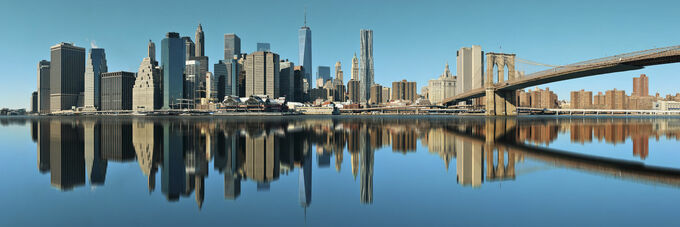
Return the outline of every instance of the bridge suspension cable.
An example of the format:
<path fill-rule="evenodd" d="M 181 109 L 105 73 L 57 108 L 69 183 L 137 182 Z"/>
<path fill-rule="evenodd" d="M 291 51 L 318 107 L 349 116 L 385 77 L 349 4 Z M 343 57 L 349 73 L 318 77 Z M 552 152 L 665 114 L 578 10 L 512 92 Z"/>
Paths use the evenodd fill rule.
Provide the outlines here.
<path fill-rule="evenodd" d="M 516 57 L 516 59 L 518 62 L 527 64 L 534 65 L 550 67 L 556 68 L 554 67 L 561 67 L 557 65 L 551 65 L 537 62 L 529 60 Z"/>

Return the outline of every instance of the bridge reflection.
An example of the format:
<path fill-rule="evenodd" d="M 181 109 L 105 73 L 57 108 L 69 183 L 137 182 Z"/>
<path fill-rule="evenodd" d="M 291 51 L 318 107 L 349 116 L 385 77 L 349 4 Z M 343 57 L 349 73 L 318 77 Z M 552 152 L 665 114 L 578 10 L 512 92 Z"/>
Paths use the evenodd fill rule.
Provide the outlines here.
<path fill-rule="evenodd" d="M 546 148 L 561 135 L 568 134 L 573 143 L 590 143 L 596 140 L 617 144 L 632 140 L 634 158 L 645 159 L 649 154 L 649 138 L 679 139 L 680 133 L 680 119 L 606 118 L 462 118 L 440 117 L 411 118 L 397 117 L 366 118 L 360 117 L 342 117 L 338 118 L 303 118 L 261 119 L 241 118 L 230 120 L 202 118 L 118 118 L 114 120 L 102 118 L 44 118 L 13 123 L 31 122 L 32 135 L 37 145 L 37 164 L 39 173 L 50 173 L 50 182 L 53 187 L 66 191 L 88 184 L 104 186 L 109 162 L 137 162 L 151 194 L 156 190 L 156 175 L 160 169 L 161 191 L 168 201 L 176 201 L 183 197 L 194 196 L 199 210 L 204 202 L 205 178 L 210 174 L 209 166 L 212 161 L 214 171 L 224 177 L 224 198 L 231 201 L 240 197 L 242 181 L 256 182 L 258 191 L 265 191 L 282 176 L 298 170 L 299 201 L 302 207 L 310 206 L 312 201 L 313 160 L 316 155 L 317 169 L 334 167 L 335 171 L 341 172 L 345 155 L 349 156 L 351 173 L 355 181 L 359 178 L 359 203 L 373 204 L 373 184 L 375 152 L 384 146 L 396 153 L 410 155 L 421 148 L 442 158 L 447 172 L 454 158 L 457 183 L 464 186 L 480 187 L 484 182 L 515 180 L 526 159 L 564 168 L 575 169 L 623 179 L 679 187 L 680 183 L 680 169 L 647 166 L 642 162 L 613 159 L 591 155 L 586 151 L 570 152 Z"/>

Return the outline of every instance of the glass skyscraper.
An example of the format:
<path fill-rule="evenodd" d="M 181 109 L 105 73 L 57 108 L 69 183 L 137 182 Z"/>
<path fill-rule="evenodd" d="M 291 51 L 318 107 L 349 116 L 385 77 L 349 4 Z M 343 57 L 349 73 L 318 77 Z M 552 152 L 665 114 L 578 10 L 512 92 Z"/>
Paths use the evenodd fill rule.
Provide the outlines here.
<path fill-rule="evenodd" d="M 311 29 L 306 26 L 306 20 L 305 25 L 299 29 L 299 62 L 303 67 L 305 75 L 303 77 L 307 79 L 308 85 L 308 89 L 312 90 L 311 89 L 314 83 L 312 81 L 312 44 Z"/>
<path fill-rule="evenodd" d="M 225 34 L 224 37 L 225 44 L 224 45 L 224 58 L 225 60 L 229 60 L 234 58 L 234 55 L 240 55 L 241 51 L 241 41 L 239 37 L 237 35 L 233 34 Z"/>
<path fill-rule="evenodd" d="M 360 51 L 360 87 L 361 101 L 365 101 L 369 100 L 370 96 L 370 88 L 374 83 L 374 75 L 373 52 L 373 41 L 372 36 L 373 32 L 372 30 L 362 29 L 360 32 L 360 44 L 361 42 Z"/>
<path fill-rule="evenodd" d="M 183 79 L 185 63 L 185 42 L 180 38 L 178 33 L 173 32 L 169 32 L 163 40 L 161 46 L 163 80 L 163 105 L 162 109 L 166 109 L 177 108 L 180 101 L 183 97 Z"/>
<path fill-rule="evenodd" d="M 270 47 L 270 43 L 257 43 L 257 51 L 272 51 L 269 49 L 271 49 Z"/>
<path fill-rule="evenodd" d="M 100 48 L 92 48 L 88 57 L 86 67 L 85 74 L 84 101 L 84 108 L 92 110 L 96 110 L 101 108 L 101 73 L 107 72 L 107 66 L 106 57 L 104 49 Z"/>

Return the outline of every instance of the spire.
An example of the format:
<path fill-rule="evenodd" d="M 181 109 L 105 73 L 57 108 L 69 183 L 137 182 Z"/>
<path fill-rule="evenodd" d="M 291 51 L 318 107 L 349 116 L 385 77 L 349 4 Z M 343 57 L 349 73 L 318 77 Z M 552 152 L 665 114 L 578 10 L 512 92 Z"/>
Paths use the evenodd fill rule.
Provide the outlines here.
<path fill-rule="evenodd" d="M 200 22 L 199 23 L 197 30 L 198 31 L 202 31 L 202 26 Z"/>
<path fill-rule="evenodd" d="M 307 19 L 306 15 L 307 16 L 306 12 L 306 8 L 305 6 L 304 13 L 304 27 L 307 27 L 307 20 L 306 17 Z"/>

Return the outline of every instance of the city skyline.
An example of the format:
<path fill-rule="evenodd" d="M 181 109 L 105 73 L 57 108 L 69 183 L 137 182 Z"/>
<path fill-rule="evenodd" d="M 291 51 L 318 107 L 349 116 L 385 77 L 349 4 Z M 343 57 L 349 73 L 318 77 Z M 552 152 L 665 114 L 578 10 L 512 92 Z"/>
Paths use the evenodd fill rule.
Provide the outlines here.
<path fill-rule="evenodd" d="M 257 42 L 268 42 L 275 46 L 282 59 L 288 59 L 298 65 L 297 29 L 303 25 L 303 7 L 307 6 L 307 24 L 313 31 L 313 68 L 319 65 L 330 65 L 338 61 L 350 63 L 353 53 L 359 51 L 359 39 L 357 30 L 367 28 L 375 31 L 375 83 L 385 85 L 403 78 L 417 82 L 419 88 L 427 84 L 427 80 L 436 78 L 441 72 L 441 66 L 448 60 L 455 72 L 455 51 L 462 47 L 480 45 L 485 52 L 493 51 L 517 54 L 521 58 L 554 65 L 561 65 L 615 54 L 678 44 L 672 37 L 677 37 L 676 32 L 666 29 L 671 13 L 657 13 L 633 20 L 624 16 L 633 9 L 646 13 L 645 6 L 621 3 L 608 12 L 597 11 L 607 3 L 597 3 L 590 9 L 575 8 L 567 4 L 542 5 L 531 8 L 528 3 L 517 2 L 509 8 L 514 10 L 518 26 L 499 27 L 491 26 L 491 21 L 499 18 L 492 13 L 504 11 L 503 4 L 495 5 L 483 14 L 488 17 L 475 24 L 449 25 L 435 19 L 448 19 L 441 11 L 453 11 L 456 7 L 479 8 L 484 6 L 477 3 L 439 3 L 443 7 L 412 6 L 413 13 L 397 18 L 388 13 L 406 13 L 406 8 L 398 8 L 370 16 L 361 16 L 345 22 L 323 13 L 334 7 L 341 11 L 350 10 L 347 5 L 335 3 L 313 3 L 295 2 L 288 7 L 287 16 L 273 25 L 258 21 L 243 23 L 222 22 L 211 16 L 180 16 L 166 20 L 153 19 L 154 26 L 122 26 L 118 23 L 89 18 L 85 15 L 68 15 L 67 19 L 74 25 L 55 32 L 53 22 L 37 23 L 44 16 L 29 19 L 15 13 L 29 9 L 21 3 L 10 3 L 11 12 L 4 12 L 3 16 L 14 16 L 12 24 L 2 24 L 3 30 L 14 30 L 20 34 L 16 37 L 7 37 L 7 41 L 2 44 L 8 50 L 23 50 L 13 56 L 2 55 L 3 62 L 18 62 L 7 73 L 11 75 L 18 75 L 0 88 L 1 94 L 6 97 L 20 93 L 24 99 L 2 99 L 3 107 L 28 108 L 30 93 L 35 90 L 36 74 L 35 64 L 43 59 L 49 59 L 49 53 L 44 49 L 63 41 L 69 41 L 80 47 L 95 45 L 106 49 L 109 71 L 136 71 L 139 59 L 145 57 L 145 47 L 149 38 L 158 44 L 165 33 L 172 31 L 179 32 L 181 36 L 192 36 L 198 23 L 202 23 L 205 33 L 205 48 L 207 56 L 212 56 L 210 66 L 223 56 L 223 35 L 229 33 L 236 33 L 243 40 L 244 53 L 252 53 Z M 673 78 L 673 72 L 680 66 L 666 65 L 652 67 L 640 70 L 548 84 L 540 87 L 550 87 L 561 97 L 568 97 L 570 91 L 584 88 L 588 90 L 603 90 L 597 84 L 606 84 L 611 88 L 632 91 L 628 81 L 643 73 L 655 79 L 650 83 L 649 93 L 673 94 L 677 92 L 672 85 L 662 82 Z M 584 17 L 569 22 L 550 18 L 550 13 L 556 13 L 556 8 L 574 10 Z M 391 19 L 428 32 L 407 35 L 385 21 Z M 426 45 L 404 46 L 400 43 L 417 36 Z M 109 6 L 104 3 L 97 3 L 114 13 L 122 12 L 122 6 Z M 102 22 L 101 26 L 84 29 L 82 24 Z M 154 13 L 137 19 L 150 19 L 162 16 Z M 377 8 L 376 3 L 370 3 L 362 12 Z M 563 25 L 568 29 L 547 28 L 551 24 Z M 502 29 L 508 36 L 497 37 L 496 29 Z M 112 33 L 129 34 L 122 38 L 110 35 Z M 413 65 L 414 67 L 391 67 L 394 65 Z M 415 15 L 426 15 L 425 19 L 418 19 Z M 546 18 L 538 23 L 530 19 Z M 597 34 L 589 36 L 579 36 L 574 34 Z M 389 15 L 382 20 L 378 15 Z M 459 34 L 444 38 L 448 34 Z M 532 72 L 527 65 L 525 71 Z M 269 2 L 274 6 L 281 3 Z M 53 8 L 64 7 L 55 4 Z M 428 56 L 419 59 L 414 56 Z M 278 34 L 273 39 L 272 32 Z M 21 37 L 28 39 L 14 40 Z M 600 12 L 610 16 L 605 17 Z"/>

